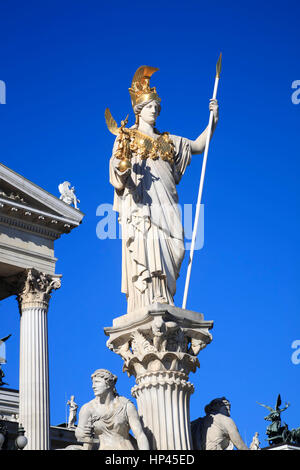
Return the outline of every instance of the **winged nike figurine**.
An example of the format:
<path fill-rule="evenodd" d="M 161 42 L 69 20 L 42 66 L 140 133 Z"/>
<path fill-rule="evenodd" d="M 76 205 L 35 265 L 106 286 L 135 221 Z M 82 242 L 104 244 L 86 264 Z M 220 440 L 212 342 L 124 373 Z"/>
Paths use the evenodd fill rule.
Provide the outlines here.
<path fill-rule="evenodd" d="M 108 128 L 111 133 L 117 136 L 120 132 L 124 129 L 128 122 L 128 117 L 129 115 L 126 116 L 125 120 L 123 120 L 122 119 L 120 129 L 118 126 L 116 122 L 112 116 L 110 111 L 109 108 L 106 108 L 105 111 L 105 117 L 106 123 Z"/>
<path fill-rule="evenodd" d="M 279 417 L 280 418 L 281 413 L 287 409 L 290 405 L 290 403 L 286 403 L 285 407 L 282 409 L 280 409 L 280 407 L 281 403 L 282 403 L 280 394 L 279 393 L 276 403 L 275 408 L 273 408 L 267 405 L 262 404 L 258 402 L 257 402 L 259 405 L 264 407 L 270 411 L 270 414 L 266 417 L 264 419 L 269 421 L 273 421 L 277 418 Z"/>

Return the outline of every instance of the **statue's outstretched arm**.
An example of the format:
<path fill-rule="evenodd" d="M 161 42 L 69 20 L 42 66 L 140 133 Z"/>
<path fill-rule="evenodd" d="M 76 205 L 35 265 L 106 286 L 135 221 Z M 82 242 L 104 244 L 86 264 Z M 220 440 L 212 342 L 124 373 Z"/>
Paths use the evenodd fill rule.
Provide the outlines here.
<path fill-rule="evenodd" d="M 148 450 L 150 449 L 148 440 L 142 428 L 141 422 L 136 409 L 133 403 L 129 402 L 127 405 L 127 414 L 129 422 L 130 427 L 137 441 L 138 449 L 141 450 Z"/>
<path fill-rule="evenodd" d="M 231 441 L 238 450 L 248 450 L 248 448 L 241 437 L 237 427 L 233 420 L 230 418 L 226 418 L 225 423 L 229 437 Z"/>
<path fill-rule="evenodd" d="M 193 140 L 190 141 L 191 145 L 191 150 L 192 154 L 200 154 L 204 152 L 207 135 L 208 129 L 207 127 L 199 136 L 196 140 L 192 141 Z M 211 138 L 215 130 L 219 117 L 218 104 L 217 100 L 215 100 L 211 99 L 210 102 L 209 106 L 209 110 L 213 112 L 213 118 L 214 116 L 211 136 Z"/>

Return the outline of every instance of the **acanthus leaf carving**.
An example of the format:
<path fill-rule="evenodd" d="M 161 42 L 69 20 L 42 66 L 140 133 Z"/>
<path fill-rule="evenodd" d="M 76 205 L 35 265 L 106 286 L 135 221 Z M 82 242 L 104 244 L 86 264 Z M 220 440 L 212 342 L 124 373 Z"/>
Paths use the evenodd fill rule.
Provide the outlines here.
<path fill-rule="evenodd" d="M 51 292 L 60 288 L 61 282 L 59 278 L 40 272 L 33 268 L 27 270 L 19 277 L 18 293 L 17 297 L 20 307 L 20 311 L 25 308 L 29 306 L 40 306 L 47 308 L 51 296 Z"/>
<path fill-rule="evenodd" d="M 158 352 L 155 348 L 150 342 L 142 333 L 137 330 L 135 330 L 132 334 L 132 338 L 131 347 L 133 355 L 137 355 L 136 356 L 141 358 L 146 354 L 150 352 Z"/>

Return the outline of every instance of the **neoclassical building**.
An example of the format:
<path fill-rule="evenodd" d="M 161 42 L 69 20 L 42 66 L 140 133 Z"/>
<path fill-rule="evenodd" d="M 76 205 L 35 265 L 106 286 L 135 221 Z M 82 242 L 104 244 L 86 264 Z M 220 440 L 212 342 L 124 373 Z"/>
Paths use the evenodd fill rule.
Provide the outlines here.
<path fill-rule="evenodd" d="M 18 421 L 25 428 L 28 441 L 26 448 L 33 450 L 50 450 L 49 385 L 47 316 L 51 295 L 61 287 L 61 275 L 56 273 L 55 241 L 63 234 L 67 234 L 80 225 L 84 215 L 81 211 L 61 200 L 0 163 L 0 301 L 10 296 L 16 296 L 16 310 L 20 315 L 20 351 L 19 392 L 9 389 L 0 388 L 0 412 L 11 425 L 16 420 L 14 414 L 18 414 Z"/>

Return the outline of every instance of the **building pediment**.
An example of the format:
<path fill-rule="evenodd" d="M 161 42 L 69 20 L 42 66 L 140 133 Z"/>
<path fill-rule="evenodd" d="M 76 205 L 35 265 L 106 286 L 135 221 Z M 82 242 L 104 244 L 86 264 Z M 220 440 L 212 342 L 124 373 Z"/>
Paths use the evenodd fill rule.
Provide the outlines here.
<path fill-rule="evenodd" d="M 10 225 L 14 225 L 22 229 L 40 233 L 53 239 L 57 238 L 63 233 L 67 233 L 80 224 L 84 215 L 80 210 L 74 208 L 15 172 L 0 163 L 0 223 Z"/>

